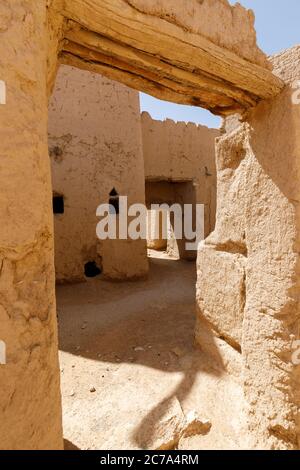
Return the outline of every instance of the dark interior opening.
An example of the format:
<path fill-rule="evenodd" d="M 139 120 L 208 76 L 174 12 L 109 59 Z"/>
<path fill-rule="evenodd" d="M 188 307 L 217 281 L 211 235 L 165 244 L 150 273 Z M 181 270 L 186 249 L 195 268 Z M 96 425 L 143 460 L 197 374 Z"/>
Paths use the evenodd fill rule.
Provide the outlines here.
<path fill-rule="evenodd" d="M 97 265 L 95 261 L 89 261 L 91 262 L 87 262 L 84 267 L 85 272 L 85 276 L 89 278 L 93 278 L 101 274 L 102 271 L 101 270 Z"/>
<path fill-rule="evenodd" d="M 118 194 L 115 188 L 113 188 L 109 194 L 109 196 L 113 197 L 118 196 Z"/>
<path fill-rule="evenodd" d="M 53 213 L 56 214 L 64 214 L 64 197 L 62 196 L 60 196 L 56 195 L 58 196 L 53 196 Z"/>
<path fill-rule="evenodd" d="M 115 188 L 113 188 L 109 194 L 109 203 L 114 209 L 116 214 L 119 214 L 119 196 Z"/>

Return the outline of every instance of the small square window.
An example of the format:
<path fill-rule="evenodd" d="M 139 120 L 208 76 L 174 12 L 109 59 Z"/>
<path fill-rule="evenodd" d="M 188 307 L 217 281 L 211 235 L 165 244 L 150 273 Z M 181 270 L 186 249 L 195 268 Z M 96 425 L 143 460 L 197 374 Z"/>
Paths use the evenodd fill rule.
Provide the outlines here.
<path fill-rule="evenodd" d="M 64 197 L 62 196 L 53 196 L 53 213 L 56 214 L 64 214 Z"/>

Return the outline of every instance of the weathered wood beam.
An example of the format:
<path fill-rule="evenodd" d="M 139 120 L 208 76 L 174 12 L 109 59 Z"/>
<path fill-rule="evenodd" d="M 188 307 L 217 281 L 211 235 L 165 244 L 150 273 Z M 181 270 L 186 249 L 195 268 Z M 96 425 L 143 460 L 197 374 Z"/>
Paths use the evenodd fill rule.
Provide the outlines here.
<path fill-rule="evenodd" d="M 192 102 L 193 97 L 190 97 L 191 102 L 188 102 L 189 98 L 188 96 L 182 96 L 175 92 L 173 92 L 158 84 L 135 74 L 131 74 L 122 70 L 100 63 L 87 61 L 78 56 L 72 54 L 65 51 L 61 55 L 61 63 L 96 73 L 98 73 L 106 77 L 124 84 L 138 91 L 143 90 L 156 98 L 180 104 L 184 104 L 197 105 Z"/>
<path fill-rule="evenodd" d="M 125 0 L 62 0 L 61 12 L 71 21 L 65 35 L 67 40 L 61 58 L 66 63 L 76 62 L 86 69 L 96 71 L 159 98 L 206 108 L 217 114 L 224 115 L 244 111 L 255 105 L 262 99 L 268 99 L 277 95 L 283 87 L 283 83 L 268 70 L 249 61 L 197 34 L 185 30 L 181 27 L 158 17 L 149 15 L 135 9 Z"/>
<path fill-rule="evenodd" d="M 216 114 L 227 114 L 228 109 L 235 110 L 235 112 L 242 112 L 243 108 L 242 103 L 237 103 L 234 99 L 222 94 L 222 95 L 201 87 L 192 86 L 188 85 L 182 80 L 175 81 L 171 78 L 165 78 L 156 71 L 146 70 L 130 64 L 130 62 L 86 48 L 68 40 L 63 49 L 63 52 L 60 57 L 62 63 L 79 67 L 87 70 L 91 70 L 123 83 L 135 89 L 144 91 L 160 99 L 175 102 L 179 104 L 189 104 L 195 106 L 205 107 L 207 102 L 211 102 L 211 110 Z"/>
<path fill-rule="evenodd" d="M 163 61 L 153 56 L 115 42 L 109 39 L 81 28 L 73 22 L 70 29 L 66 32 L 65 36 L 73 45 L 66 44 L 65 48 L 71 53 L 70 48 L 76 49 L 77 44 L 96 53 L 98 52 L 107 57 L 112 58 L 115 66 L 126 71 L 126 66 L 130 65 L 130 73 L 134 70 L 140 74 L 149 76 L 162 84 L 165 82 L 167 87 L 171 85 L 168 82 L 174 82 L 175 91 L 194 96 L 196 102 L 199 100 L 203 102 L 210 98 L 212 105 L 215 100 L 217 108 L 239 107 L 242 108 L 246 104 L 252 106 L 256 104 L 256 97 L 250 95 L 242 90 L 234 89 L 229 85 L 218 80 L 184 70 Z M 93 53 L 89 58 L 94 61 L 101 62 L 101 57 Z M 85 53 L 84 59 L 88 60 L 88 55 Z"/>

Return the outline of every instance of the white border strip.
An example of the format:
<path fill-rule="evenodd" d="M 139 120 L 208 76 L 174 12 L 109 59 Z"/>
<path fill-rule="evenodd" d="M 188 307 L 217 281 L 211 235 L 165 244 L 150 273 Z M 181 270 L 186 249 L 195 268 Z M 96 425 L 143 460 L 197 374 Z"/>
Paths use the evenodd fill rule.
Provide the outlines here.
<path fill-rule="evenodd" d="M 6 85 L 4 81 L 2 80 L 0 80 L 0 105 L 6 105 Z"/>
<path fill-rule="evenodd" d="M 4 341 L 0 341 L 0 365 L 6 365 L 6 345 Z"/>

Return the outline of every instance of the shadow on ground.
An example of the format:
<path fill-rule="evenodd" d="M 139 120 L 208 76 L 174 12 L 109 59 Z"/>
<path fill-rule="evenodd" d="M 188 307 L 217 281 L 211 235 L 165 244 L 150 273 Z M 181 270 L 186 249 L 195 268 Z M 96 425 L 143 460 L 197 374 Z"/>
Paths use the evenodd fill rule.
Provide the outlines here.
<path fill-rule="evenodd" d="M 91 383 L 91 377 L 96 384 L 96 391 L 100 390 L 99 405 L 115 411 L 115 420 L 120 426 L 120 419 L 129 420 L 128 416 L 122 412 L 123 391 L 130 395 L 129 380 L 135 397 L 138 421 L 129 430 L 137 448 L 144 448 L 144 435 L 150 436 L 155 423 L 161 420 L 175 397 L 181 403 L 188 397 L 199 373 L 212 374 L 217 377 L 222 375 L 221 369 L 212 369 L 203 358 L 203 354 L 194 347 L 195 306 L 195 284 L 196 280 L 195 263 L 162 259 L 152 259 L 149 280 L 140 282 L 116 284 L 97 279 L 83 284 L 62 286 L 57 287 L 60 350 L 66 353 L 60 358 L 64 368 L 63 387 L 63 395 L 70 380 L 78 400 L 82 400 L 82 392 L 85 380 L 87 389 Z M 143 386 L 145 391 L 145 411 L 141 410 L 140 397 L 135 396 L 136 390 L 143 390 Z M 74 404 L 69 397 L 65 401 L 74 410 Z M 115 406 L 111 403 L 112 395 L 116 401 Z M 114 422 L 109 416 L 107 424 Z M 128 407 L 132 406 L 128 395 Z M 164 372 L 163 376 L 154 371 Z M 160 389 L 165 391 L 161 397 Z M 86 371 L 90 366 L 91 372 Z"/>

